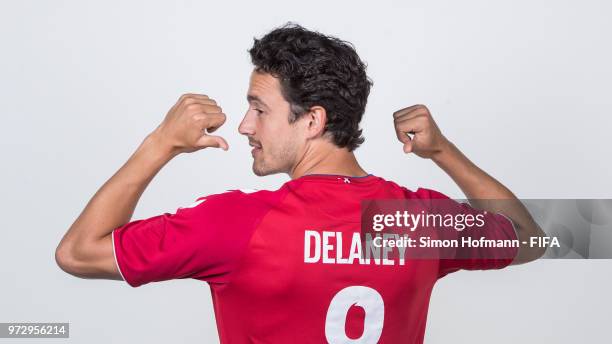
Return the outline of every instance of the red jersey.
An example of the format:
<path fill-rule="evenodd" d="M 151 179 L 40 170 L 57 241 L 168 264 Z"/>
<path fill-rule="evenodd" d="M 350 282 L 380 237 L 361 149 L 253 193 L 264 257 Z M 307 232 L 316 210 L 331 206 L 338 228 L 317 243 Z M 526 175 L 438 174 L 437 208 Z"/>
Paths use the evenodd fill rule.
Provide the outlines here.
<path fill-rule="evenodd" d="M 397 256 L 387 259 L 364 259 L 355 254 L 355 239 L 361 231 L 361 199 L 449 199 L 443 194 L 423 188 L 412 191 L 377 176 L 351 177 L 332 175 L 307 175 L 286 183 L 276 191 L 243 192 L 237 190 L 200 198 L 191 206 L 143 220 L 134 221 L 114 230 L 112 235 L 115 258 L 123 279 L 134 288 L 147 283 L 172 279 L 191 278 L 207 282 L 210 286 L 219 336 L 222 343 L 423 343 L 429 300 L 434 283 L 445 274 L 461 269 L 499 269 L 511 264 L 512 258 L 488 259 L 413 259 L 400 262 Z M 504 239 L 517 239 L 512 222 L 500 214 L 485 213 L 488 226 L 497 226 Z M 504 257 L 514 257 L 519 249 L 510 247 Z M 462 203 L 458 210 L 478 211 Z"/>

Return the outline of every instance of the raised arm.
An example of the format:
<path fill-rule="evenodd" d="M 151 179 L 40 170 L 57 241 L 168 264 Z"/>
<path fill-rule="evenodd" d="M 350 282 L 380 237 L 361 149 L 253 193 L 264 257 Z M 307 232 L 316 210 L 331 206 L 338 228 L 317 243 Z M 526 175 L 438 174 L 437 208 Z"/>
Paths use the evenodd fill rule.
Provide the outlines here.
<path fill-rule="evenodd" d="M 451 177 L 469 200 L 471 205 L 476 208 L 503 214 L 511 219 L 517 231 L 519 242 L 530 242 L 529 237 L 544 236 L 545 234 L 531 216 L 525 207 L 512 192 L 469 160 L 454 144 L 444 137 L 432 117 L 428 109 L 423 105 L 415 105 L 395 112 L 393 116 L 397 137 L 404 145 L 404 153 L 413 153 L 423 158 L 431 159 Z M 521 264 L 537 259 L 544 254 L 546 248 L 532 247 L 522 244 L 517 255 L 512 264 Z"/>
<path fill-rule="evenodd" d="M 192 152 L 208 147 L 218 147 L 227 150 L 228 146 L 223 138 L 206 134 L 215 130 L 225 122 L 225 116 L 215 101 L 204 95 L 187 94 L 180 97 L 176 104 L 172 107 L 160 125 L 150 134 L 145 139 L 124 165 L 98 190 L 66 233 L 56 249 L 55 258 L 59 266 L 66 272 L 79 277 L 88 278 L 122 279 L 115 263 L 111 236 L 114 229 L 129 222 L 139 199 L 149 183 L 163 166 L 175 156 L 184 152 Z"/>

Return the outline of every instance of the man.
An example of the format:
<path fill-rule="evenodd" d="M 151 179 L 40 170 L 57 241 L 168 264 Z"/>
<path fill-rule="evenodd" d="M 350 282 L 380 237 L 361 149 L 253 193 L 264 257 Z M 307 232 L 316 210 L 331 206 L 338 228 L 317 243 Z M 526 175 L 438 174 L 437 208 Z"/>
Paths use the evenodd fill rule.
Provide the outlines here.
<path fill-rule="evenodd" d="M 184 94 L 170 110 L 161 124 L 146 138 L 127 162 L 102 186 L 70 228 L 56 250 L 56 260 L 63 270 L 78 277 L 126 280 L 133 288 L 150 282 L 189 277 L 210 283 L 220 340 L 224 343 L 422 343 L 430 294 L 436 279 L 459 269 L 497 269 L 534 260 L 543 252 L 523 249 L 506 249 L 506 256 L 494 259 L 415 259 L 407 262 L 368 260 L 360 256 L 345 258 L 341 250 L 360 250 L 346 241 L 360 231 L 361 199 L 448 199 L 443 194 L 423 188 L 414 192 L 366 172 L 352 153 L 364 140 L 358 125 L 364 112 L 371 85 L 363 63 L 349 43 L 294 25 L 285 25 L 255 41 L 250 53 L 254 66 L 247 96 L 249 107 L 238 129 L 252 145 L 253 171 L 259 176 L 286 172 L 292 179 L 276 191 L 233 191 L 199 198 L 193 205 L 144 220 L 129 222 L 139 197 L 159 170 L 176 155 L 211 147 L 229 149 L 223 137 L 211 135 L 227 118 L 216 101 L 205 95 Z M 508 189 L 473 164 L 441 133 L 425 105 L 414 105 L 393 113 L 395 131 L 404 151 L 432 160 L 454 179 L 476 208 L 461 206 L 458 211 L 479 213 L 506 238 L 522 239 L 543 234 L 527 212 Z M 481 199 L 504 199 L 510 202 L 485 204 Z"/>

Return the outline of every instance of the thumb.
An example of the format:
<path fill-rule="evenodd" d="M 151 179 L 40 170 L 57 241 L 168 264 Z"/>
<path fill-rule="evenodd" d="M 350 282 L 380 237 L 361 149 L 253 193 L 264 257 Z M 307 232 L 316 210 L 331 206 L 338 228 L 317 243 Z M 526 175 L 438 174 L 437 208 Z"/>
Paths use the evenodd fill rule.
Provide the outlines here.
<path fill-rule="evenodd" d="M 404 144 L 403 149 L 405 153 L 409 153 L 412 152 L 412 143 L 410 142 Z"/>
<path fill-rule="evenodd" d="M 201 148 L 212 147 L 221 148 L 226 151 L 229 149 L 229 146 L 225 139 L 219 136 L 208 135 L 204 135 L 197 141 L 196 145 Z"/>
<path fill-rule="evenodd" d="M 403 150 L 405 153 L 409 153 L 412 152 L 413 148 L 413 139 L 407 134 L 405 134 L 406 138 L 404 141 Z"/>

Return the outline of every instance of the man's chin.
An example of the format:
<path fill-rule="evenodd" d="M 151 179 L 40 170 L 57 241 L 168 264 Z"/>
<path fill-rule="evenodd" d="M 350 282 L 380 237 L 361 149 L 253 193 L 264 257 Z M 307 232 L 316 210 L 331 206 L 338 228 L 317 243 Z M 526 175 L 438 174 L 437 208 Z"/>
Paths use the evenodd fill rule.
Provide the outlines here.
<path fill-rule="evenodd" d="M 267 173 L 264 171 L 259 170 L 255 168 L 253 168 L 253 172 L 256 176 L 260 176 L 259 177 L 268 175 L 270 173 Z"/>
<path fill-rule="evenodd" d="M 265 176 L 270 174 L 269 171 L 268 171 L 253 163 L 252 169 L 253 173 L 257 176 Z"/>
<path fill-rule="evenodd" d="M 254 161 L 252 168 L 253 173 L 257 176 L 267 176 L 283 172 L 281 171 L 276 169 L 272 169 L 261 166 L 258 166 Z"/>

